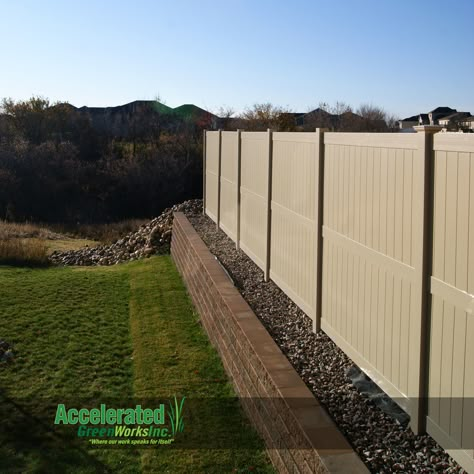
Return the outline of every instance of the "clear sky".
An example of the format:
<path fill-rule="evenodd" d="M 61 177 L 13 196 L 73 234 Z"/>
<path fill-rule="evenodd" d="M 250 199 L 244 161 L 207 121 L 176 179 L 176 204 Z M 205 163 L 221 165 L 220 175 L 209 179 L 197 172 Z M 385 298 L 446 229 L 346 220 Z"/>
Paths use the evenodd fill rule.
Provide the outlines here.
<path fill-rule="evenodd" d="M 221 106 L 230 106 L 239 111 L 255 103 L 269 102 L 304 112 L 324 101 L 332 104 L 339 100 L 356 107 L 362 103 L 378 105 L 401 118 L 443 106 L 474 112 L 474 0 L 332 0 L 235 0 L 231 1 L 187 0 L 154 1 L 140 0 L 0 0 L 0 98 L 26 99 L 33 95 L 41 95 L 53 101 L 67 101 L 77 106 L 115 106 L 139 99 L 153 99 L 160 96 L 171 108 L 189 102 L 214 111 Z"/>

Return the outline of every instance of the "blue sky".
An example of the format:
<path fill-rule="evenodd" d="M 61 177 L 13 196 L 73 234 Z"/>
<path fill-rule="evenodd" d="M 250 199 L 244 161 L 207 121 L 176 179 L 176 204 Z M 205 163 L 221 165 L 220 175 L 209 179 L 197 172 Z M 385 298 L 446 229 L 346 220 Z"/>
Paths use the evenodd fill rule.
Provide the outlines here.
<path fill-rule="evenodd" d="M 189 102 L 214 111 L 221 106 L 230 106 L 239 111 L 255 103 L 270 102 L 299 111 L 306 111 L 322 102 L 344 101 L 355 107 L 363 103 L 378 105 L 399 117 L 427 111 L 439 105 L 474 112 L 474 0 L 443 1 L 433 0 L 361 0 L 313 1 L 221 0 L 124 1 L 76 0 L 0 0 L 0 37 L 1 51 L 0 98 L 26 99 L 34 94 L 80 106 L 115 106 L 139 99 L 153 99 L 160 96 L 171 108 Z"/>

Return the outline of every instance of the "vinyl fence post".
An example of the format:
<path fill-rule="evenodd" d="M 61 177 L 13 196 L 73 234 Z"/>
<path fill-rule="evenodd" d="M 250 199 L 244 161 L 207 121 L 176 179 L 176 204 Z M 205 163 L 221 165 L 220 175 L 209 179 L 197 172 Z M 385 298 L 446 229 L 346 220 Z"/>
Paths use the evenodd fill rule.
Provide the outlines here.
<path fill-rule="evenodd" d="M 271 129 L 267 129 L 268 137 L 268 165 L 267 188 L 267 207 L 266 214 L 267 212 L 266 235 L 266 249 L 265 260 L 264 281 L 267 282 L 270 280 L 270 270 L 271 248 L 271 211 L 272 189 L 272 178 L 273 144 L 273 133 Z"/>
<path fill-rule="evenodd" d="M 219 133 L 218 144 L 218 170 L 217 177 L 218 181 L 217 186 L 217 211 L 216 230 L 220 229 L 220 213 L 221 191 L 221 172 L 222 150 L 222 131 L 220 128 L 218 132 Z"/>
<path fill-rule="evenodd" d="M 206 144 L 207 132 L 205 129 L 203 132 L 203 211 L 202 209 L 203 215 L 206 215 Z"/>
<path fill-rule="evenodd" d="M 236 183 L 237 199 L 236 222 L 236 249 L 239 250 L 240 248 L 240 219 L 241 197 L 240 193 L 241 179 L 241 131 L 239 128 L 237 131 L 237 178 Z"/>
<path fill-rule="evenodd" d="M 315 182 L 316 188 L 315 197 L 316 201 L 315 206 L 316 213 L 315 220 L 316 229 L 315 230 L 315 241 L 316 249 L 315 256 L 316 260 L 315 264 L 316 278 L 315 314 L 313 316 L 313 331 L 316 332 L 320 330 L 321 323 L 322 301 L 323 269 L 322 261 L 323 257 L 323 240 L 322 235 L 324 200 L 324 153 L 325 149 L 324 144 L 324 132 L 328 130 L 324 128 L 316 128 L 316 158 L 317 162 L 315 168 L 316 173 Z"/>
<path fill-rule="evenodd" d="M 419 377 L 416 381 L 418 390 L 416 394 L 411 392 L 409 383 L 409 398 L 415 398 L 412 406 L 410 425 L 415 434 L 423 433 L 426 429 L 427 402 L 426 398 L 428 386 L 429 360 L 430 316 L 430 281 L 432 265 L 433 210 L 434 206 L 433 188 L 434 184 L 433 165 L 433 135 L 443 127 L 437 126 L 415 126 L 415 130 L 419 136 L 419 145 L 418 152 L 420 160 L 420 186 L 422 186 L 423 197 L 419 213 L 421 220 L 421 232 L 419 236 L 419 246 L 422 250 L 416 255 L 414 265 L 416 272 L 415 286 L 421 294 L 416 302 L 418 311 L 420 315 L 420 324 L 418 328 L 420 341 L 419 368 Z"/>

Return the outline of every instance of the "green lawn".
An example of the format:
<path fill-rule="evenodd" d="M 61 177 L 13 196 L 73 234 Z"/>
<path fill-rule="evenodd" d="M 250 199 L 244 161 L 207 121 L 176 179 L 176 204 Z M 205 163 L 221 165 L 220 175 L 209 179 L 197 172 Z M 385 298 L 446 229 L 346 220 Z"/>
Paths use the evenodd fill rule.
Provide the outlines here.
<path fill-rule="evenodd" d="M 178 473 L 274 472 L 265 454 L 262 443 L 245 418 L 217 355 L 202 329 L 171 258 L 166 256 L 112 267 L 35 269 L 0 267 L 0 338 L 14 344 L 14 363 L 0 363 L 0 472 L 88 473 L 97 472 L 137 473 L 141 472 Z M 76 430 L 70 426 L 55 427 L 53 422 L 57 404 L 62 402 L 68 407 L 96 407 L 103 403 L 118 407 L 134 407 L 137 402 L 154 406 L 175 397 L 186 397 L 183 414 L 186 429 L 176 436 L 175 445 L 140 448 L 94 448 L 76 435 Z"/>

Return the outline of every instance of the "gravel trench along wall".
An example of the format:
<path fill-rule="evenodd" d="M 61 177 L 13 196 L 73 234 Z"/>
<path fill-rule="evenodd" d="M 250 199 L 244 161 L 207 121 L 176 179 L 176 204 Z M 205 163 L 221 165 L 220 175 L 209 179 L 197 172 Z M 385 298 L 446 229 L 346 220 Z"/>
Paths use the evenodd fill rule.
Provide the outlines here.
<path fill-rule="evenodd" d="M 250 419 L 265 441 L 270 458 L 280 473 L 365 473 L 369 471 L 285 357 L 267 331 L 235 287 L 226 273 L 215 258 L 209 251 L 183 213 L 175 213 L 174 218 L 171 251 L 172 256 L 186 284 L 192 299 L 200 314 L 203 325 L 218 352 Z"/>

